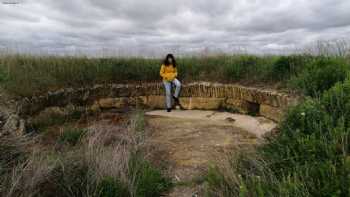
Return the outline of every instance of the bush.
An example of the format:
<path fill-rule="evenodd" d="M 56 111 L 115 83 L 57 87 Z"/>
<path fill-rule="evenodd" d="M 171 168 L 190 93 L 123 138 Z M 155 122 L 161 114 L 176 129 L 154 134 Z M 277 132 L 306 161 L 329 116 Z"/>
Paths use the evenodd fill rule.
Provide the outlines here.
<path fill-rule="evenodd" d="M 142 160 L 141 157 L 136 154 L 132 156 L 129 162 L 130 170 L 131 175 L 136 178 L 135 180 L 136 196 L 143 197 L 147 197 L 160 196 L 162 192 L 166 191 L 171 185 L 171 183 L 170 179 L 163 177 L 160 171 L 152 166 L 150 163 L 145 160 Z"/>
<path fill-rule="evenodd" d="M 336 124 L 338 122 L 340 118 L 344 118 L 344 120 L 340 120 L 345 122 L 345 126 L 349 128 L 350 118 L 350 79 L 348 79 L 343 83 L 338 83 L 333 87 L 329 90 L 323 93 L 322 101 L 321 101 L 328 113 L 331 114 L 333 120 Z"/>
<path fill-rule="evenodd" d="M 323 91 L 327 90 L 332 87 L 335 83 L 344 81 L 347 75 L 348 68 L 345 63 L 342 59 L 326 58 L 318 58 L 318 59 L 307 65 L 305 69 L 298 75 L 290 81 L 291 86 L 300 90 L 306 95 L 314 97 L 321 95 Z"/>
<path fill-rule="evenodd" d="M 242 196 L 242 197 L 249 196 L 307 196 L 308 193 L 301 179 L 294 176 L 286 176 L 280 179 L 276 175 L 269 167 L 269 164 L 257 154 L 248 153 L 244 151 L 235 154 L 222 166 L 209 168 L 206 181 L 206 188 L 207 196 L 221 197 Z"/>
<path fill-rule="evenodd" d="M 78 120 L 82 118 L 84 109 L 83 107 L 76 107 L 72 105 L 69 105 L 64 108 L 55 107 L 49 108 L 46 109 L 33 117 L 29 118 L 28 123 L 27 125 L 32 128 L 39 132 L 44 131 L 50 127 L 60 125 Z"/>
<path fill-rule="evenodd" d="M 303 55 L 291 55 L 289 56 L 283 56 L 279 57 L 275 63 L 273 65 L 271 73 L 271 78 L 274 80 L 279 81 L 288 80 L 293 76 L 297 75 L 305 66 L 308 63 L 313 59 L 311 56 Z"/>
<path fill-rule="evenodd" d="M 349 114 L 350 82 L 347 80 L 343 82 L 339 82 L 327 91 L 323 93 L 320 98 L 308 98 L 298 105 L 291 108 L 287 113 L 285 118 L 279 128 L 279 133 L 266 139 L 266 143 L 256 149 L 256 156 L 248 157 L 247 151 L 243 153 L 243 157 L 236 158 L 232 157 L 229 167 L 222 168 L 217 168 L 209 171 L 208 178 L 209 191 L 212 196 L 331 196 L 350 196 L 350 139 Z"/>
<path fill-rule="evenodd" d="M 40 114 L 36 116 L 30 120 L 30 126 L 36 130 L 39 131 L 45 131 L 48 127 L 56 125 L 62 125 L 66 123 L 69 117 L 62 114 L 55 113 L 51 113 L 49 114 Z"/>
<path fill-rule="evenodd" d="M 7 81 L 8 80 L 8 76 L 6 72 L 5 72 L 3 67 L 2 69 L 0 65 L 0 83 L 3 82 Z"/>
<path fill-rule="evenodd" d="M 53 169 L 49 175 L 49 180 L 44 180 L 44 185 L 46 185 L 50 188 L 48 190 L 44 190 L 41 192 L 47 192 L 46 196 L 61 196 L 65 197 L 82 196 L 88 196 L 88 194 L 94 193 L 96 186 L 96 180 L 89 164 L 83 155 L 83 152 L 77 151 L 69 154 L 65 154 L 57 155 L 60 165 L 55 165 Z M 43 188 L 39 186 L 39 188 Z"/>
<path fill-rule="evenodd" d="M 319 126 L 325 127 L 329 121 L 329 117 L 324 108 L 318 100 L 307 98 L 305 101 L 289 109 L 286 113 L 284 120 L 280 124 L 281 130 L 283 130 L 282 135 L 286 135 L 291 136 L 299 133 L 306 134 L 313 134 L 317 131 L 322 130 Z"/>
<path fill-rule="evenodd" d="M 348 196 L 350 193 L 350 179 L 349 175 L 350 171 L 350 167 L 348 164 L 350 149 L 349 142 L 350 138 L 349 121 L 349 111 L 350 86 L 349 79 L 344 82 L 339 82 L 330 89 L 324 93 L 320 99 L 307 99 L 302 103 L 292 108 L 287 114 L 285 120 L 281 123 L 280 132 L 276 137 L 270 139 L 268 143 L 262 147 L 259 151 L 270 164 L 269 166 L 279 179 L 284 179 L 287 177 L 293 177 L 302 181 L 310 196 Z"/>
<path fill-rule="evenodd" d="M 58 139 L 59 143 L 68 144 L 73 146 L 77 144 L 81 138 L 86 132 L 86 130 L 84 129 L 68 127 L 67 127 L 63 129 Z"/>
<path fill-rule="evenodd" d="M 130 194 L 127 187 L 117 179 L 112 177 L 106 177 L 98 184 L 97 188 L 97 192 L 96 197 L 129 197 L 130 195 Z"/>

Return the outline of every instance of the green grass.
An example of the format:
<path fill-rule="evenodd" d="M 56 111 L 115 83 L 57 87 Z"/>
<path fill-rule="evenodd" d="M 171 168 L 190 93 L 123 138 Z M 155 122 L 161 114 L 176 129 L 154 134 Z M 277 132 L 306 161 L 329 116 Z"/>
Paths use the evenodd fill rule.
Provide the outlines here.
<path fill-rule="evenodd" d="M 155 168 L 148 162 L 143 159 L 138 154 L 134 154 L 129 161 L 130 172 L 129 173 L 136 178 L 135 183 L 134 182 L 136 189 L 135 196 L 142 197 L 147 197 L 160 196 L 162 192 L 166 191 L 172 184 L 170 179 L 162 176 L 161 172 L 157 169 Z"/>
<path fill-rule="evenodd" d="M 2 55 L 0 58 L 0 82 L 1 86 L 14 95 L 21 96 L 28 96 L 64 87 L 74 87 L 87 86 L 99 83 L 151 82 L 160 81 L 159 70 L 162 59 L 136 58 L 98 58 L 76 57 L 39 56 L 17 55 Z M 233 55 L 217 55 L 219 56 L 199 57 L 183 57 L 177 59 L 178 65 L 179 77 L 183 82 L 200 81 L 207 81 L 231 83 L 233 82 L 248 83 L 279 83 L 283 84 L 291 78 L 303 71 L 307 64 L 318 58 L 307 55 L 275 56 Z"/>
<path fill-rule="evenodd" d="M 279 124 L 279 133 L 266 138 L 266 142 L 251 152 L 244 151 L 231 157 L 226 163 L 211 167 L 207 175 L 207 190 L 208 196 L 335 196 L 350 196 L 350 93 L 349 64 L 346 59 L 331 57 L 317 57 L 308 62 L 304 68 L 297 68 L 287 82 L 306 96 L 304 100 L 296 106 L 290 108 L 286 114 L 283 121 Z M 278 65 L 278 73 L 288 73 L 282 63 L 285 58 L 280 58 Z"/>
<path fill-rule="evenodd" d="M 65 127 L 61 132 L 61 133 L 58 139 L 58 142 L 62 144 L 68 144 L 73 146 L 76 145 L 83 136 L 87 131 L 85 129 L 69 127 Z"/>
<path fill-rule="evenodd" d="M 72 107 L 60 108 L 48 108 L 40 113 L 34 116 L 29 118 L 27 122 L 27 127 L 34 129 L 35 131 L 42 132 L 53 126 L 64 125 L 64 124 L 76 121 L 84 117 L 85 114 L 83 114 L 84 109 L 82 108 L 80 109 L 71 105 L 70 106 Z"/>
<path fill-rule="evenodd" d="M 102 180 L 97 186 L 97 192 L 96 196 L 105 197 L 113 197 L 124 196 L 126 197 L 130 195 L 126 186 L 117 179 L 113 177 L 106 177 L 102 179 Z"/>
<path fill-rule="evenodd" d="M 159 70 L 162 59 L 136 58 L 98 58 L 76 57 L 37 56 L 17 55 L 4 55 L 0 57 L 0 82 L 1 86 L 14 95 L 21 96 L 28 96 L 64 87 L 74 87 L 87 86 L 99 83 L 108 83 L 151 82 L 160 81 Z M 283 86 L 290 83 L 292 88 L 301 88 L 305 94 L 311 94 L 315 89 L 326 88 L 336 80 L 343 77 L 342 72 L 349 64 L 349 60 L 343 57 L 319 57 L 306 55 L 274 56 L 232 55 L 223 55 L 204 57 L 182 57 L 177 59 L 179 75 L 179 79 L 184 82 L 201 81 L 208 81 L 228 83 L 238 82 L 248 84 L 273 84 L 278 83 Z M 321 80 L 328 80 L 329 84 L 324 87 L 319 87 Z M 328 76 L 327 72 L 332 72 L 335 76 Z M 344 67 L 339 67 L 339 65 L 344 65 Z M 292 83 L 288 82 L 292 79 Z M 310 87 L 308 86 L 311 81 Z"/>
<path fill-rule="evenodd" d="M 300 89 L 304 95 L 315 97 L 320 95 L 324 91 L 329 89 L 336 83 L 340 81 L 344 81 L 347 75 L 347 71 L 349 71 L 349 66 L 344 59 L 334 58 L 317 58 L 316 60 L 306 65 L 306 67 L 289 82 L 291 86 Z"/>

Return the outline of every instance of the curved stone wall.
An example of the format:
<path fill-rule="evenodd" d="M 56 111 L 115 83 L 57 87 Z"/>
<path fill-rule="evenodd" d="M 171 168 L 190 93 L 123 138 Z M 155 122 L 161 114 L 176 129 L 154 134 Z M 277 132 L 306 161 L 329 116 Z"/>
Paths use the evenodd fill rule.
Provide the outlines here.
<path fill-rule="evenodd" d="M 11 132 L 19 135 L 26 132 L 26 125 L 31 125 L 36 117 L 44 117 L 52 114 L 65 116 L 79 111 L 82 113 L 94 113 L 106 109 L 117 108 L 138 107 L 152 109 L 165 107 L 164 87 L 162 83 L 149 83 L 145 84 L 102 84 L 91 87 L 73 88 L 67 88 L 52 92 L 48 92 L 44 95 L 25 98 L 15 101 L 11 101 L 11 106 L 3 104 L 0 107 L 8 110 L 0 110 L 0 125 L 1 129 L 0 134 Z M 192 109 L 215 110 L 221 109 L 250 114 L 260 115 L 276 121 L 280 121 L 286 107 L 297 103 L 298 99 L 287 94 L 271 90 L 267 90 L 231 84 L 225 84 L 201 82 L 197 83 L 183 84 L 182 88 L 180 101 L 185 109 Z"/>
<path fill-rule="evenodd" d="M 72 88 L 63 89 L 43 95 L 30 98 L 25 98 L 19 101 L 17 105 L 18 107 L 17 112 L 22 117 L 32 116 L 49 107 L 63 107 L 72 104 L 76 106 L 90 106 L 89 109 L 93 111 L 111 108 L 122 108 L 126 106 L 137 106 L 149 108 L 164 108 L 165 104 L 163 83 L 149 83 L 147 84 L 112 84 L 96 85 L 92 87 L 87 87 L 74 89 Z M 209 110 L 222 109 L 226 109 L 236 111 L 243 113 L 254 113 L 278 121 L 287 107 L 296 103 L 297 99 L 286 94 L 270 90 L 263 90 L 256 88 L 246 87 L 238 85 L 211 83 L 201 82 L 203 83 L 192 83 L 182 85 L 182 88 L 180 101 L 185 109 L 205 109 Z"/>

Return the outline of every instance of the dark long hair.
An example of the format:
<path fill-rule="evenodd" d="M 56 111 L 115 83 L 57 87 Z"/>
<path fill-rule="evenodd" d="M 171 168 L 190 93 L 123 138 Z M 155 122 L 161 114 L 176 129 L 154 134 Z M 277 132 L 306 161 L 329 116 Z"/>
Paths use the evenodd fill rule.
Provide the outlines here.
<path fill-rule="evenodd" d="M 172 59 L 172 63 L 173 67 L 176 67 L 177 66 L 175 58 L 173 54 L 167 54 L 166 58 L 164 59 L 163 64 L 166 66 L 170 65 L 170 62 L 168 60 L 170 57 Z"/>

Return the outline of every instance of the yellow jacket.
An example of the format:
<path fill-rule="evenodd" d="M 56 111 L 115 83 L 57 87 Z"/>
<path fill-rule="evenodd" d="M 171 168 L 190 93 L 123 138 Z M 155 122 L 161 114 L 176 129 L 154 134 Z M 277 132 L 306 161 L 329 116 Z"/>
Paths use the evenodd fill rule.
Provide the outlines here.
<path fill-rule="evenodd" d="M 160 75 L 163 79 L 163 80 L 167 81 L 171 81 L 175 79 L 177 76 L 177 68 L 170 64 L 171 65 L 165 66 L 164 63 L 161 67 L 160 71 Z"/>

